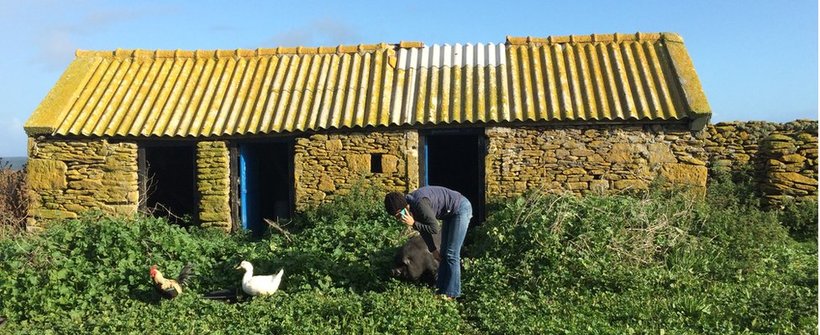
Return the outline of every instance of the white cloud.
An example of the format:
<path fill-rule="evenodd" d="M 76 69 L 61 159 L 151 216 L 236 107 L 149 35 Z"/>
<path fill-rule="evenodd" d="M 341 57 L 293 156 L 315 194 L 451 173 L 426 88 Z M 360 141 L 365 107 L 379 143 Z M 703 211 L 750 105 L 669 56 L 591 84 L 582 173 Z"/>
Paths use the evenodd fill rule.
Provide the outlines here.
<path fill-rule="evenodd" d="M 176 7 L 163 6 L 158 8 L 147 6 L 136 8 L 102 8 L 105 4 L 92 1 L 82 6 L 74 4 L 67 6 L 59 4 L 54 4 L 54 11 L 86 11 L 83 15 L 78 15 L 79 19 L 65 19 L 61 21 L 39 22 L 40 31 L 35 35 L 34 39 L 38 48 L 34 57 L 33 62 L 42 64 L 49 70 L 63 70 L 74 57 L 74 51 L 79 48 L 79 42 L 89 36 L 108 31 L 117 25 L 136 21 L 142 18 L 157 15 L 165 15 L 176 11 Z M 64 18 L 75 17 L 66 14 Z"/>
<path fill-rule="evenodd" d="M 300 46 L 304 45 L 315 46 L 329 46 L 341 44 L 355 44 L 359 42 L 360 35 L 357 29 L 348 23 L 331 18 L 323 18 L 309 23 L 303 26 L 296 27 L 284 32 L 274 35 L 270 40 L 273 46 Z"/>

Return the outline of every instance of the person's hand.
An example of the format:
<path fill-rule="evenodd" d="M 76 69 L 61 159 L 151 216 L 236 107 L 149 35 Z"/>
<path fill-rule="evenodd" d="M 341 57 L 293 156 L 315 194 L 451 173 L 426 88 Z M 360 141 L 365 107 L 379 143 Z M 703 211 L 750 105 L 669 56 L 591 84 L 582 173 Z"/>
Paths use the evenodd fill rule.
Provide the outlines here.
<path fill-rule="evenodd" d="M 432 252 L 434 259 L 440 262 L 442 261 L 441 255 L 439 250 L 437 249 Z"/>
<path fill-rule="evenodd" d="M 409 211 L 404 210 L 401 212 L 401 216 L 400 221 L 404 224 L 409 227 L 412 227 L 415 221 L 414 220 L 413 216 L 409 212 Z"/>

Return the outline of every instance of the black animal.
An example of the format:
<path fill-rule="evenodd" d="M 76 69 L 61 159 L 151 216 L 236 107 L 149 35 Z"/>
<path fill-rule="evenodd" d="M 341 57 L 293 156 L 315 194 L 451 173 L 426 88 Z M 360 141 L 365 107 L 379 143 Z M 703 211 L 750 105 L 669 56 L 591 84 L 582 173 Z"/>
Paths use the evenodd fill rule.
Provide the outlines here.
<path fill-rule="evenodd" d="M 397 252 L 394 257 L 394 262 L 390 274 L 392 277 L 413 282 L 421 282 L 430 285 L 435 285 L 439 263 L 428 249 L 427 245 L 420 234 L 409 239 Z M 440 246 L 440 242 L 441 238 L 440 234 L 433 234 L 429 237 L 433 240 L 437 250 Z"/>

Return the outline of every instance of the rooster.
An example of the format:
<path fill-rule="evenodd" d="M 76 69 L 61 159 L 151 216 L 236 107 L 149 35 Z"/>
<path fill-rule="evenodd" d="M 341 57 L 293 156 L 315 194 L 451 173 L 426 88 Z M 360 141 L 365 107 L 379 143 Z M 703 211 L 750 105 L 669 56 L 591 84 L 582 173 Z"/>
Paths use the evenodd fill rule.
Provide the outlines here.
<path fill-rule="evenodd" d="M 154 283 L 154 287 L 161 296 L 168 299 L 173 299 L 182 293 L 182 287 L 190 277 L 192 273 L 192 268 L 191 264 L 186 264 L 182 269 L 176 280 L 167 278 L 165 278 L 161 272 L 157 269 L 157 265 L 151 266 L 149 273 Z"/>

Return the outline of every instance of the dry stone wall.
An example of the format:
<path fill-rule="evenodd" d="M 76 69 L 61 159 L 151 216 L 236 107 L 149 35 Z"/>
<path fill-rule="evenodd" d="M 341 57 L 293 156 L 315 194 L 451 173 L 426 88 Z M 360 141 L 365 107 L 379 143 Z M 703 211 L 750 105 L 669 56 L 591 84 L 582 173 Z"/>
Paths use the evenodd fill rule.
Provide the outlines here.
<path fill-rule="evenodd" d="M 378 132 L 335 134 L 318 134 L 303 138 L 298 138 L 295 142 L 294 173 L 295 181 L 295 200 L 297 209 L 331 200 L 337 195 L 345 193 L 352 189 L 357 182 L 363 182 L 381 187 L 387 190 L 406 191 L 417 188 L 419 184 L 418 168 L 418 134 L 414 131 L 394 131 L 392 132 Z M 372 173 L 371 169 L 374 165 L 381 168 L 381 172 Z M 378 162 L 371 161 L 378 158 Z"/>
<path fill-rule="evenodd" d="M 210 227 L 230 231 L 232 223 L 231 217 L 230 196 L 230 154 L 227 144 L 222 141 L 204 141 L 197 143 L 196 161 L 197 171 L 197 190 L 199 194 L 199 219 L 201 227 Z"/>
<path fill-rule="evenodd" d="M 708 126 L 704 131 L 704 146 L 709 156 L 709 170 L 742 172 L 747 169 L 751 171 L 753 177 L 768 204 L 776 206 L 789 199 L 817 199 L 818 122 L 810 120 L 798 120 L 786 123 L 777 123 L 758 121 L 720 123 Z"/>
<path fill-rule="evenodd" d="M 27 226 L 34 229 L 45 219 L 75 218 L 84 211 L 95 210 L 117 214 L 133 214 L 138 210 L 139 193 L 138 184 L 137 145 L 133 143 L 111 143 L 103 139 L 72 140 L 50 139 L 29 139 L 27 177 L 31 201 Z"/>
<path fill-rule="evenodd" d="M 613 193 L 646 188 L 659 177 L 670 183 L 688 185 L 701 189 L 705 187 L 709 171 L 745 171 L 750 168 L 766 200 L 775 205 L 789 199 L 817 199 L 818 157 L 817 121 L 802 120 L 783 124 L 764 122 L 738 122 L 709 125 L 701 132 L 692 132 L 682 125 L 623 125 L 487 127 L 486 192 L 488 198 L 516 196 L 530 189 L 581 194 L 598 193 Z M 46 219 L 72 218 L 89 209 L 116 214 L 133 214 L 139 209 L 138 146 L 134 143 L 114 143 L 104 139 L 86 139 L 32 138 L 29 142 L 29 155 L 27 179 L 31 201 L 28 226 L 35 229 Z M 297 211 L 349 192 L 359 181 L 389 190 L 406 192 L 419 187 L 419 134 L 414 130 L 384 132 L 356 132 L 332 134 L 316 134 L 296 139 L 294 162 L 295 201 Z M 231 230 L 230 159 L 228 144 L 223 141 L 204 141 L 197 144 L 197 190 L 199 198 L 199 220 L 203 226 Z"/>
<path fill-rule="evenodd" d="M 702 188 L 706 186 L 707 171 L 702 141 L 683 126 L 585 126 L 563 127 L 552 126 L 530 127 L 490 127 L 486 129 L 489 145 L 486 163 L 487 197 L 507 197 L 519 195 L 530 189 L 537 189 L 549 192 L 572 192 L 578 194 L 619 192 L 636 189 L 646 189 L 654 179 L 660 176 L 669 182 Z"/>

